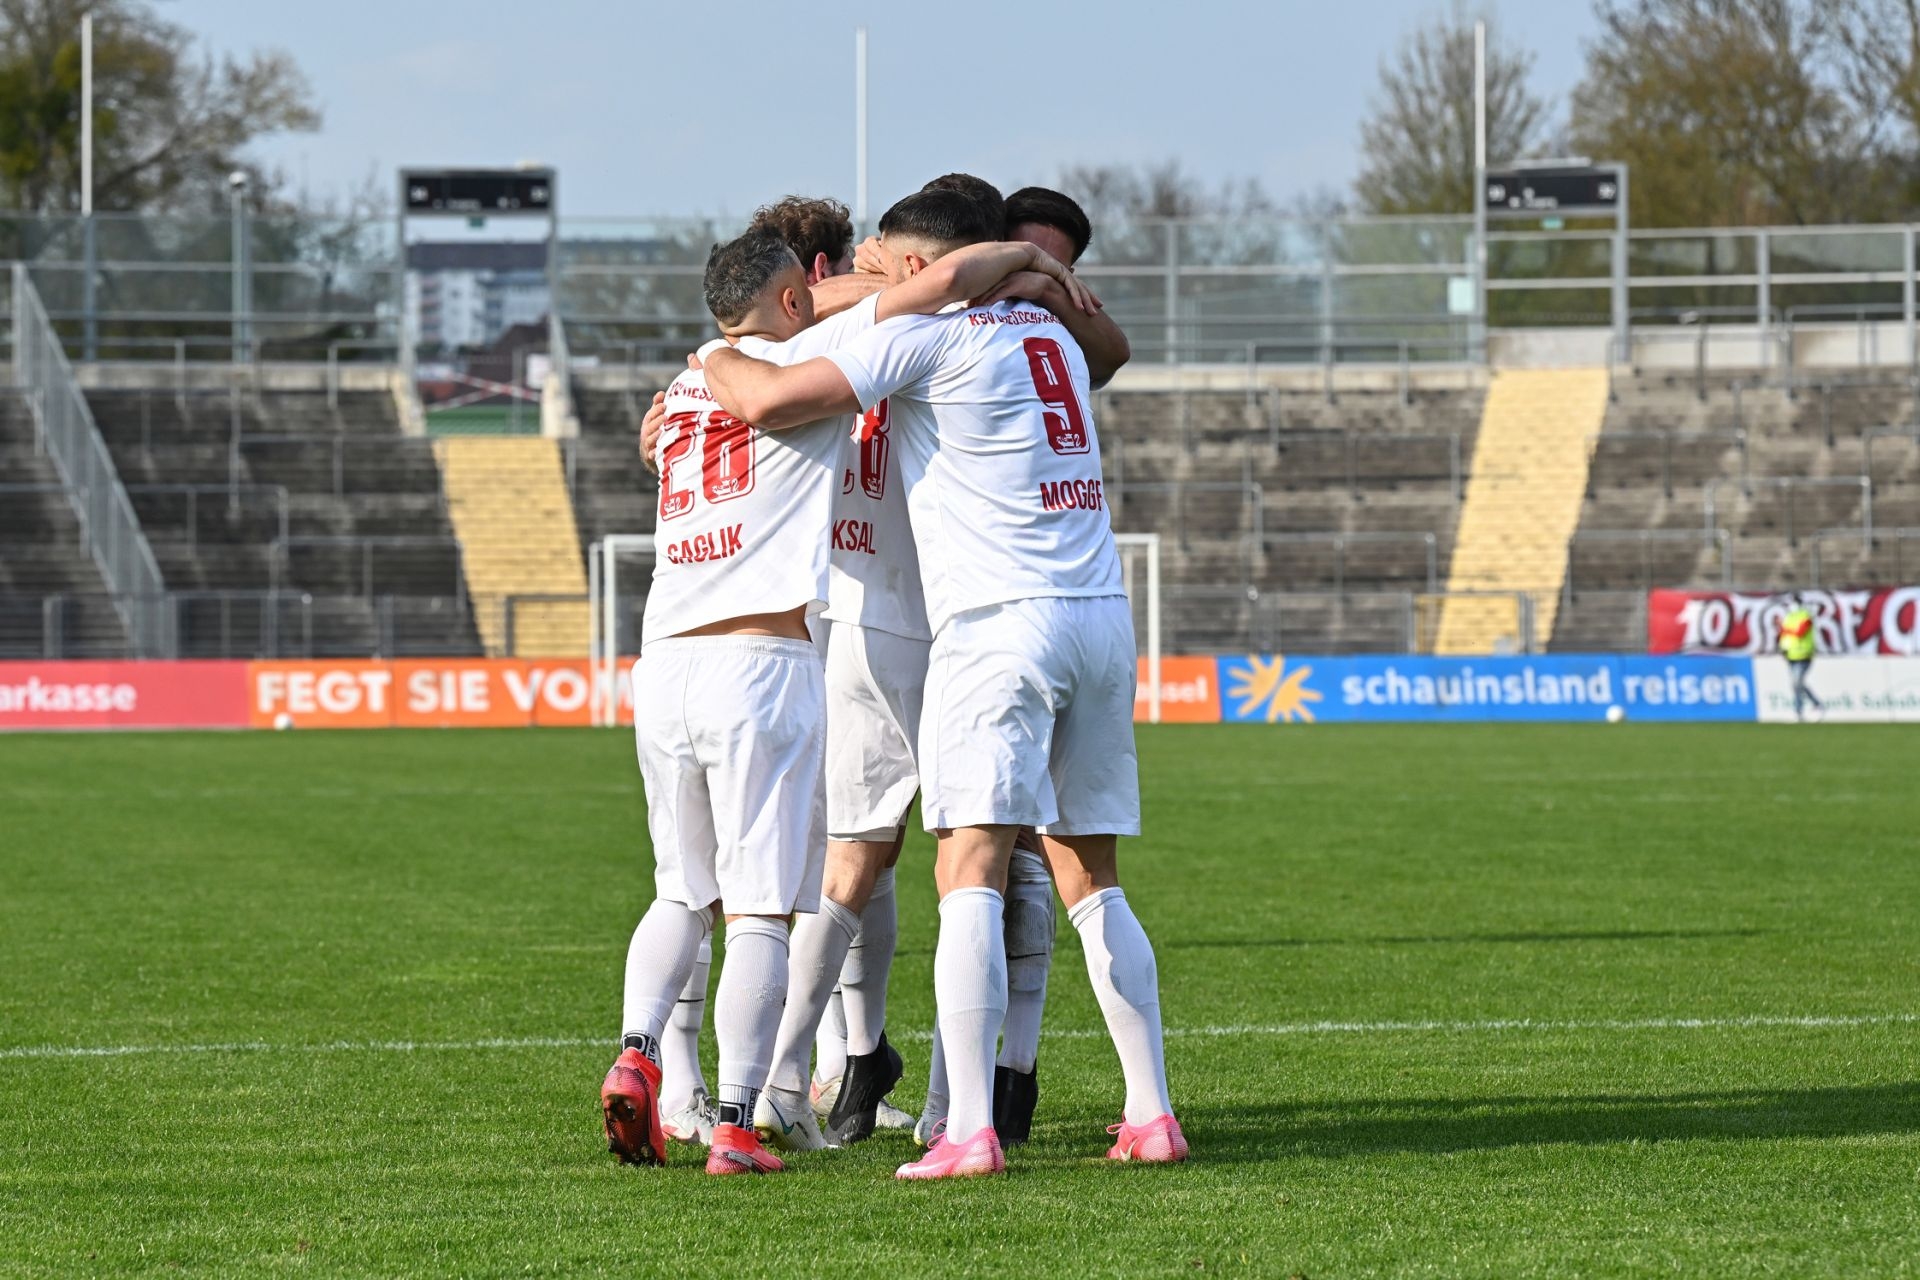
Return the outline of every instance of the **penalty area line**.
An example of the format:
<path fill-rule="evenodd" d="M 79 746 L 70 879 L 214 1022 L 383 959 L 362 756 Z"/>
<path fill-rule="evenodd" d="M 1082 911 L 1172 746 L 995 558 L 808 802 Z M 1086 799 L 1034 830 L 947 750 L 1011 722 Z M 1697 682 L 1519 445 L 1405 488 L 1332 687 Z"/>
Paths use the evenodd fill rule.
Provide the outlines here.
<path fill-rule="evenodd" d="M 1368 1021 L 1321 1021 L 1167 1028 L 1167 1039 L 1361 1035 L 1434 1034 L 1461 1035 L 1591 1031 L 1618 1032 L 1771 1029 L 1838 1029 L 1920 1024 L 1920 1013 L 1867 1015 L 1759 1015 L 1728 1017 L 1655 1017 L 1632 1019 L 1532 1019 Z M 47 1045 L 0 1046 L 0 1060 L 88 1059 L 146 1055 L 185 1055 L 270 1053 L 399 1053 L 611 1047 L 614 1037 L 495 1037 L 464 1040 L 348 1040 L 287 1044 L 252 1041 L 181 1044 L 85 1046 Z M 1044 1030 L 1042 1036 L 1063 1039 L 1094 1039 L 1106 1037 L 1105 1029 L 1065 1028 Z M 926 1031 L 903 1033 L 902 1040 L 926 1042 L 932 1038 Z"/>

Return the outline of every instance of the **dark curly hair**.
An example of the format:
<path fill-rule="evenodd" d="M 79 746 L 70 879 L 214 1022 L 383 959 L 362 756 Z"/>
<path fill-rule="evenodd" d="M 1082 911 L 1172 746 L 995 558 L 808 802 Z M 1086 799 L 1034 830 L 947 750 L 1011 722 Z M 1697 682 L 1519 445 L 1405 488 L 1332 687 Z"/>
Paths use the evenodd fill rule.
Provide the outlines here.
<path fill-rule="evenodd" d="M 853 251 L 853 229 L 849 208 L 838 200 L 791 195 L 755 211 L 749 227 L 751 231 L 768 231 L 780 237 L 794 253 L 805 269 L 811 271 L 818 254 L 825 254 L 829 261 L 838 263 Z"/>

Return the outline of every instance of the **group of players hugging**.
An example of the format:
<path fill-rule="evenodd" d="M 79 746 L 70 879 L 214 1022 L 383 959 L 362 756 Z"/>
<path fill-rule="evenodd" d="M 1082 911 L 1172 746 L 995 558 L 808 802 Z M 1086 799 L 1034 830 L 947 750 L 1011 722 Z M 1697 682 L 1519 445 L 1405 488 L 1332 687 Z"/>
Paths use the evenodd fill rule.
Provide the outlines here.
<path fill-rule="evenodd" d="M 1007 197 L 971 175 L 948 175 L 894 204 L 858 250 L 844 205 L 794 196 L 759 211 L 746 234 L 711 251 L 704 298 L 723 336 L 704 345 L 648 412 L 640 448 L 660 481 L 655 565 L 632 682 L 637 746 L 655 862 L 656 897 L 635 929 L 626 958 L 622 1048 L 600 1092 L 609 1148 L 626 1163 L 664 1164 L 670 1140 L 707 1144 L 709 1174 L 780 1172 L 777 1154 L 860 1142 L 881 1125 L 912 1126 L 926 1153 L 897 1171 L 903 1180 L 1002 1172 L 1005 1148 L 1027 1140 L 1038 1095 L 1036 1058 L 1059 899 L 1082 940 L 1090 980 L 1122 1067 L 1126 1096 L 1110 1159 L 1176 1163 L 1189 1155 L 1167 1093 L 1155 955 L 1118 882 L 1116 840 L 1141 831 L 1133 714 L 1137 664 L 1132 618 L 1105 501 L 1090 397 L 1130 356 L 1126 338 L 1071 270 L 1093 236 L 1085 213 L 1062 193 L 1031 187 Z M 915 794 L 937 845 L 936 1021 L 928 1098 L 917 1120 L 886 1101 L 904 1069 L 883 1028 L 896 931 L 894 871 Z M 697 1055 L 715 929 L 725 920 L 725 951 L 714 999 L 718 1094 L 709 1094 Z"/>

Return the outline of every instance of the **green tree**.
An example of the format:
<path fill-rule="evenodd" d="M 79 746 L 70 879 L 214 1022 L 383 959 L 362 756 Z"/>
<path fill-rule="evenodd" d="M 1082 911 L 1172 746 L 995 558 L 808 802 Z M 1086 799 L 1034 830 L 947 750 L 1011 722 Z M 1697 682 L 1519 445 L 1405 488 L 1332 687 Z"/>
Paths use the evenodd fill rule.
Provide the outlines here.
<path fill-rule="evenodd" d="M 1589 47 L 1586 74 L 1574 97 L 1570 131 L 1575 149 L 1631 166 L 1631 216 L 1636 226 L 1803 224 L 1887 220 L 1901 215 L 1904 161 L 1889 150 L 1885 103 L 1876 100 L 1866 75 L 1873 62 L 1848 55 L 1849 44 L 1873 43 L 1875 37 L 1862 26 L 1849 27 L 1846 14 L 1890 7 L 1824 0 L 1598 0 L 1599 35 Z M 1881 93 L 1891 94 L 1913 61 L 1882 57 Z"/>
<path fill-rule="evenodd" d="M 1385 214 L 1465 213 L 1472 209 L 1475 138 L 1474 79 L 1474 25 L 1480 17 L 1488 22 L 1487 81 L 1488 160 L 1495 164 L 1535 155 L 1548 141 L 1548 105 L 1527 87 L 1535 55 L 1502 41 L 1493 18 L 1456 3 L 1451 12 L 1408 34 L 1392 59 L 1382 63 L 1378 87 L 1361 130 L 1362 171 L 1354 186 L 1359 205 L 1370 212 Z"/>
<path fill-rule="evenodd" d="M 162 19 L 142 0 L 0 0 L 0 202 L 27 212 L 66 212 L 79 207 L 81 111 L 80 23 L 84 13 L 94 14 L 95 205 L 102 210 L 213 210 L 224 206 L 225 177 L 236 169 L 259 173 L 244 151 L 252 140 L 272 133 L 316 129 L 320 117 L 303 74 L 284 51 L 257 51 L 240 58 L 200 53 L 186 30 Z M 270 184 L 262 181 L 254 187 L 263 200 Z"/>

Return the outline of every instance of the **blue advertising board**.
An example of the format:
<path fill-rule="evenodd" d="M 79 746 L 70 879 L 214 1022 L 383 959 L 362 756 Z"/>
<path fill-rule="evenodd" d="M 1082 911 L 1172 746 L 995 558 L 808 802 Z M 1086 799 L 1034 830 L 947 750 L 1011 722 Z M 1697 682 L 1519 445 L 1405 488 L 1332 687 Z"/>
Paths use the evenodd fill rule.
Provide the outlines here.
<path fill-rule="evenodd" d="M 1247 723 L 1438 722 L 1558 722 L 1605 721 L 1610 708 L 1619 707 L 1627 719 L 1661 721 L 1755 721 L 1755 679 L 1750 658 L 1574 655 L 1522 657 L 1328 657 L 1289 655 L 1220 657 L 1219 683 L 1223 721 Z"/>

